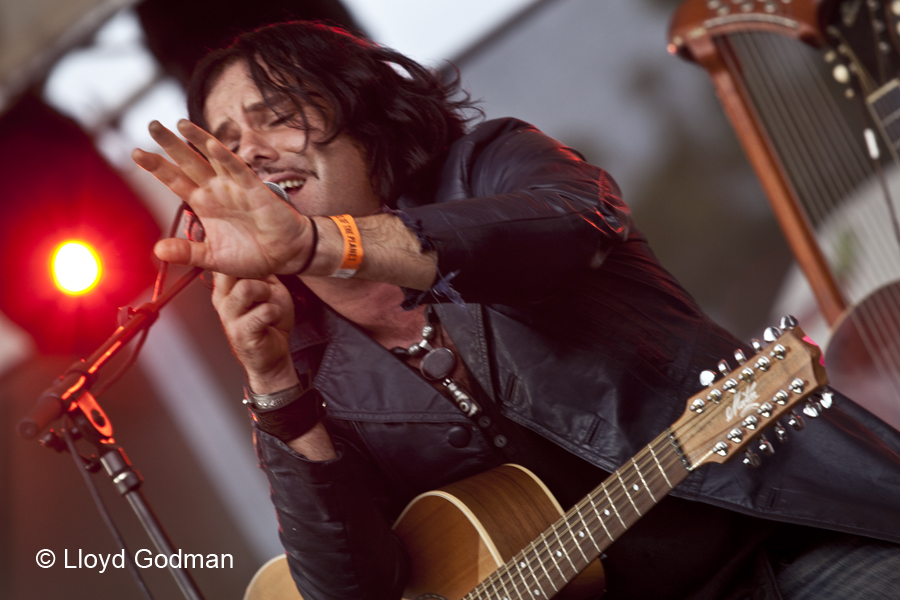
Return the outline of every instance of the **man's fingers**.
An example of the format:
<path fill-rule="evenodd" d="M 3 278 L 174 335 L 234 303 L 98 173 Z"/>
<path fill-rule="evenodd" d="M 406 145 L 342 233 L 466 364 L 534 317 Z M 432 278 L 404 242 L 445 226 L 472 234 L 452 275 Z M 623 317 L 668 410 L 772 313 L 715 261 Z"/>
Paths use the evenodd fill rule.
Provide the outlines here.
<path fill-rule="evenodd" d="M 148 128 L 152 138 L 159 144 L 179 167 L 183 170 L 186 175 L 198 185 L 202 186 L 211 178 L 215 176 L 215 171 L 203 157 L 177 136 L 157 121 L 152 121 Z M 202 144 L 197 148 L 203 148 Z"/>
<path fill-rule="evenodd" d="M 257 333 L 265 331 L 269 326 L 277 326 L 283 315 L 283 309 L 278 305 L 271 303 L 263 303 L 255 306 L 245 314 L 243 318 L 246 319 L 247 329 L 247 333 Z"/>
<path fill-rule="evenodd" d="M 213 304 L 217 311 L 239 279 L 235 277 L 216 272 L 213 272 L 213 281 L 214 285 L 213 289 L 212 300 Z"/>
<path fill-rule="evenodd" d="M 207 139 L 205 143 L 204 149 L 210 159 L 210 163 L 218 175 L 222 177 L 232 178 L 231 171 L 222 163 L 222 158 L 232 156 L 230 152 L 226 149 L 216 140 L 212 139 Z"/>
<path fill-rule="evenodd" d="M 256 185 L 259 181 L 258 176 L 239 158 L 222 145 L 216 138 L 187 120 L 181 120 L 178 124 L 179 132 L 198 148 L 203 150 L 210 161 L 210 165 L 219 176 L 231 176 L 240 184 L 246 187 Z"/>
<path fill-rule="evenodd" d="M 206 244 L 178 238 L 169 238 L 158 241 L 154 247 L 154 253 L 161 260 L 180 265 L 200 267 L 209 270 L 215 270 L 215 265 L 211 264 L 208 256 L 208 252 Z"/>
<path fill-rule="evenodd" d="M 219 163 L 220 167 L 216 167 L 216 171 L 221 174 L 227 173 L 236 181 L 241 185 L 245 187 L 251 187 L 259 184 L 260 180 L 256 173 L 251 169 L 238 157 L 227 149 L 217 140 L 211 137 L 206 142 L 205 150 L 210 158 L 213 165 Z M 220 172 L 220 168 L 224 170 Z"/>
<path fill-rule="evenodd" d="M 234 284 L 228 289 L 228 281 L 224 281 L 224 285 L 219 289 L 214 290 L 214 304 L 223 322 L 227 325 L 240 319 L 246 314 L 262 303 L 267 303 L 271 297 L 271 289 L 269 285 L 259 280 L 247 279 L 232 279 Z"/>
<path fill-rule="evenodd" d="M 146 152 L 140 149 L 135 149 L 131 155 L 136 164 L 153 175 L 157 179 L 165 185 L 183 201 L 188 202 L 191 194 L 197 186 L 181 169 L 164 158 L 154 153 Z"/>

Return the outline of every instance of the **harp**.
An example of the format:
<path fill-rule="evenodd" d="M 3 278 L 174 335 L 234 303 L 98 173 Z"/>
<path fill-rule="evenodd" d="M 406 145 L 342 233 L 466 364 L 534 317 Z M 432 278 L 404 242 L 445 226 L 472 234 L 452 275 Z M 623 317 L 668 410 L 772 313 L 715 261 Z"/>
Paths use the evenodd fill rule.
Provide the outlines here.
<path fill-rule="evenodd" d="M 900 0 L 686 0 L 674 14 L 669 30 L 669 51 L 706 68 L 725 111 L 759 179 L 800 268 L 808 280 L 821 311 L 833 332 L 825 357 L 833 384 L 896 428 L 900 430 L 900 228 L 895 200 L 900 198 Z"/>

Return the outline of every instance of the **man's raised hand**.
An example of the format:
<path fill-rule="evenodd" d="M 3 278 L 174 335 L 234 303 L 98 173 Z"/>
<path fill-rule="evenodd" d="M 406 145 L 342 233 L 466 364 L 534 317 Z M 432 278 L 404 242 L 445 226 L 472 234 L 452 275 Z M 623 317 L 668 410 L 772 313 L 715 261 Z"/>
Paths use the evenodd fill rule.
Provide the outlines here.
<path fill-rule="evenodd" d="M 191 207 L 202 223 L 206 235 L 203 243 L 173 238 L 159 241 L 154 250 L 158 258 L 172 263 L 199 267 L 237 277 L 261 278 L 271 274 L 284 274 L 297 272 L 311 251 L 312 235 L 309 218 L 301 215 L 267 188 L 250 168 L 209 134 L 186 120 L 178 123 L 179 132 L 206 155 L 208 162 L 181 139 L 155 120 L 149 127 L 150 134 L 174 162 L 157 155 L 137 149 L 133 154 L 134 161 L 157 178 Z"/>

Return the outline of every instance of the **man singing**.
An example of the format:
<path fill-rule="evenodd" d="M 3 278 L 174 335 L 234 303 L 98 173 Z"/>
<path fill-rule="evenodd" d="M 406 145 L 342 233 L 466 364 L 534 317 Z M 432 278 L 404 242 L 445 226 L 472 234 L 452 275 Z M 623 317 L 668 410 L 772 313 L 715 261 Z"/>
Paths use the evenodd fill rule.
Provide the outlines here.
<path fill-rule="evenodd" d="M 189 91 L 190 117 L 178 129 L 205 157 L 155 122 L 149 131 L 175 163 L 136 149 L 134 159 L 189 204 L 206 232 L 201 240 L 164 239 L 155 249 L 160 259 L 215 272 L 213 302 L 246 376 L 246 398 L 255 422 L 258 454 L 269 479 L 292 574 L 305 600 L 400 598 L 408 575 L 408 556 L 390 528 L 406 503 L 416 495 L 509 462 L 524 466 L 541 479 L 567 509 L 682 415 L 686 399 L 698 390 L 697 376 L 741 345 L 707 318 L 674 279 L 658 264 L 609 175 L 526 123 L 511 119 L 487 121 L 467 129 L 468 100 L 451 84 L 396 52 L 324 25 L 299 22 L 275 25 L 249 33 L 200 62 Z M 835 407 L 754 471 L 736 462 L 697 470 L 606 551 L 607 598 L 900 598 L 900 439 L 891 429 L 840 395 Z M 281 201 L 262 182 L 278 183 L 291 202 Z M 521 598 L 537 598 L 541 590 L 521 590 Z"/>

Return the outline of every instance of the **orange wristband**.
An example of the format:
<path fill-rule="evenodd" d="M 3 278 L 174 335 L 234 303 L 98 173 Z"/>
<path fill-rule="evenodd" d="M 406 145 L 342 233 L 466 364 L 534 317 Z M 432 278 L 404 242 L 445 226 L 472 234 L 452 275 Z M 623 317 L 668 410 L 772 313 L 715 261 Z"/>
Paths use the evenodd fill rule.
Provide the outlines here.
<path fill-rule="evenodd" d="M 346 279 L 354 276 L 360 267 L 364 254 L 361 242 L 360 234 L 354 218 L 348 214 L 330 217 L 337 225 L 342 236 L 344 244 L 344 250 L 342 262 L 340 266 L 331 276 L 333 277 Z"/>

